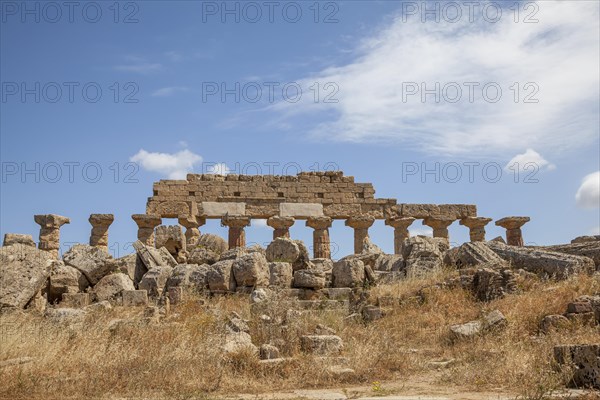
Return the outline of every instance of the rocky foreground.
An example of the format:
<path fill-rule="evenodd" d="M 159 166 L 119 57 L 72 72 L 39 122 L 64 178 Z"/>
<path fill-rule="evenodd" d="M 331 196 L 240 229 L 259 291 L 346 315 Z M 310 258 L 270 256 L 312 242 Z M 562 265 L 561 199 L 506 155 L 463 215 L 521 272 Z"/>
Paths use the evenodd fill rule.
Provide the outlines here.
<path fill-rule="evenodd" d="M 35 398 L 60 391 L 60 398 L 128 396 L 146 398 L 219 396 L 234 393 L 322 387 L 377 382 L 381 390 L 381 381 L 426 374 L 445 384 L 484 389 L 498 388 L 511 393 L 532 396 L 537 389 L 543 396 L 565 387 L 600 389 L 600 241 L 595 237 L 574 240 L 572 244 L 543 247 L 508 246 L 499 240 L 467 243 L 450 250 L 445 240 L 418 236 L 404 240 L 401 254 L 386 255 L 366 238 L 362 252 L 336 260 L 310 258 L 303 242 L 278 237 L 265 249 L 258 246 L 228 250 L 225 240 L 207 233 L 185 255 L 164 246 L 159 249 L 135 242 L 136 253 L 116 259 L 100 248 L 82 244 L 73 246 L 58 261 L 50 253 L 36 249 L 32 240 L 24 235 L 7 235 L 0 251 L 0 318 L 3 345 L 0 354 L 0 376 L 6 384 L 0 390 L 2 398 Z"/>

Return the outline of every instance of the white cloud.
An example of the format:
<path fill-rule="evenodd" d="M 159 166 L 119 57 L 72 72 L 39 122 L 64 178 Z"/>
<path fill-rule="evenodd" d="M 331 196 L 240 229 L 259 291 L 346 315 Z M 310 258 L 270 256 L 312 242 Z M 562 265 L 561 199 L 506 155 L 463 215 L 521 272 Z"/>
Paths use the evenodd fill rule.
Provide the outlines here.
<path fill-rule="evenodd" d="M 152 96 L 157 97 L 166 97 L 171 96 L 179 92 L 187 92 L 189 89 L 186 87 L 179 87 L 175 86 L 173 87 L 165 87 L 157 90 L 152 93 Z"/>
<path fill-rule="evenodd" d="M 119 71 L 139 73 L 144 74 L 158 71 L 162 69 L 162 64 L 158 63 L 135 63 L 137 64 L 119 65 L 114 67 L 115 70 Z"/>
<path fill-rule="evenodd" d="M 510 160 L 504 168 L 508 171 L 537 171 L 546 170 L 550 171 L 556 169 L 555 165 L 549 162 L 540 155 L 539 153 L 532 149 L 528 149 L 523 153 L 517 155 Z"/>
<path fill-rule="evenodd" d="M 433 237 L 433 233 L 432 229 L 428 228 L 420 228 L 417 227 L 413 228 L 409 228 L 409 232 L 411 236 L 419 236 L 417 235 Z"/>
<path fill-rule="evenodd" d="M 580 148 L 598 138 L 599 37 L 599 8 L 597 2 L 536 2 L 538 23 L 514 23 L 512 10 L 505 9 L 499 23 L 490 23 L 480 17 L 470 24 L 467 9 L 458 23 L 422 23 L 417 15 L 404 22 L 400 16 L 375 35 L 363 41 L 356 50 L 352 61 L 297 80 L 304 89 L 319 81 L 321 89 L 320 101 L 334 89 L 324 90 L 325 83 L 334 82 L 339 88 L 334 103 L 315 102 L 311 91 L 297 103 L 281 101 L 270 108 L 289 120 L 306 121 L 306 114 L 328 117 L 311 129 L 312 138 L 352 142 L 391 142 L 430 153 L 472 156 L 507 156 L 527 147 L 552 155 L 559 150 Z M 420 96 L 405 96 L 409 82 L 426 83 L 428 89 L 454 82 L 461 86 L 462 96 L 456 104 L 445 100 L 454 97 L 451 85 L 440 102 L 436 103 L 430 94 L 423 103 Z M 496 82 L 502 90 L 502 97 L 496 104 L 483 100 L 482 86 Z M 478 82 L 474 100 L 470 102 L 468 89 L 464 82 Z M 524 103 L 525 97 L 537 90 L 532 99 L 538 99 L 539 103 Z M 514 98 L 516 81 L 520 88 L 516 103 Z M 489 89 L 488 95 L 493 98 L 495 90 Z"/>
<path fill-rule="evenodd" d="M 219 163 L 211 164 L 207 163 L 206 166 L 206 173 L 209 174 L 226 175 L 230 173 L 231 171 L 227 165 L 223 163 Z"/>
<path fill-rule="evenodd" d="M 600 171 L 585 176 L 575 196 L 577 205 L 583 208 L 600 208 Z"/>
<path fill-rule="evenodd" d="M 194 165 L 202 161 L 202 157 L 186 149 L 172 154 L 168 153 L 148 152 L 141 148 L 138 153 L 131 157 L 129 161 L 138 163 L 144 169 L 149 171 L 156 172 L 171 179 L 185 179 L 187 174 L 192 172 Z"/>

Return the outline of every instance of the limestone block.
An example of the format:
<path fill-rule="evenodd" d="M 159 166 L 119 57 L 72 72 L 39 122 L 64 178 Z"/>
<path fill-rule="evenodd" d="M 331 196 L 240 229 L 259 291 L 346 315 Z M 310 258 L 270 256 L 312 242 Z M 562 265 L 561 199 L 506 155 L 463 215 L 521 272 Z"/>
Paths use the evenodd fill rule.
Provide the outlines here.
<path fill-rule="evenodd" d="M 287 238 L 281 237 L 274 240 L 267 246 L 266 253 L 266 257 L 267 261 L 272 262 L 282 262 L 293 263 L 297 260 L 300 255 L 300 250 L 298 244 L 294 241 Z"/>
<path fill-rule="evenodd" d="M 90 305 L 90 297 L 89 293 L 63 293 L 61 299 L 61 306 L 67 308 L 76 308 L 80 309 L 86 307 Z"/>
<path fill-rule="evenodd" d="M 65 264 L 74 267 L 84 274 L 88 281 L 93 285 L 99 282 L 99 280 L 111 272 L 113 264 L 109 262 L 112 258 L 108 252 L 101 248 L 83 244 L 76 244 L 67 251 L 63 256 L 63 260 Z"/>
<path fill-rule="evenodd" d="M 312 269 L 302 269 L 294 272 L 293 279 L 293 286 L 297 288 L 306 288 L 318 290 L 324 288 L 326 280 L 324 272 Z"/>
<path fill-rule="evenodd" d="M 293 278 L 293 274 L 292 265 L 287 262 L 269 262 L 270 277 L 269 286 L 271 287 L 288 288 L 292 286 Z"/>
<path fill-rule="evenodd" d="M 307 203 L 280 203 L 280 210 L 279 214 L 284 217 L 291 217 L 303 219 L 311 217 L 316 217 L 324 215 L 323 208 L 323 204 Z"/>
<path fill-rule="evenodd" d="M 234 260 L 223 260 L 211 265 L 207 274 L 207 281 L 211 291 L 225 291 L 234 292 L 236 289 L 236 283 L 232 268 Z"/>
<path fill-rule="evenodd" d="M 246 207 L 245 203 L 241 202 L 202 202 L 202 206 L 203 212 L 206 217 L 222 217 L 228 215 L 246 215 Z"/>
<path fill-rule="evenodd" d="M 363 262 L 355 258 L 349 258 L 340 260 L 334 263 L 332 273 L 332 279 L 333 287 L 339 288 L 342 287 L 359 287 L 363 285 L 365 277 L 365 266 Z"/>
<path fill-rule="evenodd" d="M 93 290 L 96 295 L 96 299 L 99 301 L 114 299 L 125 290 L 135 290 L 133 283 L 127 274 L 120 273 L 114 273 L 104 277 L 95 285 Z"/>
<path fill-rule="evenodd" d="M 306 335 L 301 337 L 301 347 L 304 352 L 315 355 L 324 356 L 337 355 L 342 351 L 343 347 L 342 339 L 338 336 L 334 335 Z"/>
<path fill-rule="evenodd" d="M 20 244 L 15 244 L 0 248 L 0 309 L 7 307 L 23 308 L 42 288 L 45 284 L 51 272 L 52 256 L 46 252 L 37 249 L 28 245 Z"/>
<path fill-rule="evenodd" d="M 234 261 L 232 267 L 235 279 L 238 286 L 249 286 L 264 287 L 269 285 L 269 276 L 270 275 L 269 268 L 266 257 L 259 253 L 250 253 L 239 258 Z"/>
<path fill-rule="evenodd" d="M 146 290 L 123 290 L 122 295 L 123 306 L 127 307 L 148 306 L 148 296 Z"/>

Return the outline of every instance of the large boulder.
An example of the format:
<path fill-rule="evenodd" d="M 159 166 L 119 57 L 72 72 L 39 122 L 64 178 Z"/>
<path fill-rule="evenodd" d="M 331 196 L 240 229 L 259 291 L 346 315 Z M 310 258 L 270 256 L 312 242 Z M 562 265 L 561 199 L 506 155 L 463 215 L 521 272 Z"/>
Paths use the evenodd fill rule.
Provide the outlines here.
<path fill-rule="evenodd" d="M 297 260 L 300 255 L 300 249 L 298 245 L 295 241 L 285 237 L 280 237 L 275 239 L 267 246 L 266 253 L 266 257 L 267 261 L 272 262 L 284 262 L 292 264 Z"/>
<path fill-rule="evenodd" d="M 206 264 L 201 265 L 191 264 L 181 264 L 174 268 L 166 283 L 166 290 L 172 287 L 181 287 L 188 290 L 200 292 L 208 287 L 208 280 L 207 276 L 210 269 L 210 266 Z"/>
<path fill-rule="evenodd" d="M 294 240 L 294 241 L 298 247 L 300 252 L 299 256 L 296 261 L 292 263 L 292 267 L 294 271 L 303 269 L 307 269 L 311 268 L 310 257 L 308 249 L 304 243 L 300 240 Z"/>
<path fill-rule="evenodd" d="M 394 272 L 398 272 L 404 270 L 404 261 L 402 255 L 392 254 L 381 254 L 377 259 L 374 264 L 374 270 L 377 271 Z"/>
<path fill-rule="evenodd" d="M 24 244 L 15 244 L 8 246 L 0 247 L 0 310 L 4 308 L 23 308 L 44 286 L 51 272 L 52 262 L 52 257 L 49 253 Z"/>
<path fill-rule="evenodd" d="M 196 264 L 200 265 L 205 264 L 211 265 L 220 260 L 220 254 L 211 249 L 203 247 L 195 247 L 189 254 L 187 258 L 187 262 L 191 264 Z"/>
<path fill-rule="evenodd" d="M 289 288 L 292 286 L 293 278 L 293 272 L 292 265 L 287 262 L 270 262 L 269 265 L 270 277 L 269 286 L 274 287 L 285 288 Z"/>
<path fill-rule="evenodd" d="M 205 248 L 210 250 L 219 255 L 223 253 L 228 250 L 228 243 L 224 239 L 217 235 L 211 234 L 202 234 L 199 238 L 196 246 L 200 248 Z"/>
<path fill-rule="evenodd" d="M 354 258 L 345 258 L 334 263 L 332 273 L 332 279 L 333 287 L 339 288 L 340 287 L 359 287 L 364 284 L 365 276 L 365 265 L 361 260 Z"/>
<path fill-rule="evenodd" d="M 404 241 L 403 250 L 403 258 L 405 261 L 405 266 L 406 274 L 410 276 L 420 276 L 429 272 L 440 270 L 443 265 L 443 248 L 448 246 L 441 239 L 424 236 L 417 236 L 408 238 Z"/>
<path fill-rule="evenodd" d="M 591 236 L 581 236 L 577 237 L 571 241 L 572 244 L 577 243 L 582 243 L 589 242 L 600 241 L 600 235 L 595 235 Z"/>
<path fill-rule="evenodd" d="M 499 310 L 495 310 L 485 315 L 481 319 L 469 322 L 463 324 L 453 325 L 450 328 L 450 336 L 452 340 L 459 340 L 470 339 L 496 329 L 502 328 L 506 325 L 507 321 L 504 315 Z"/>
<path fill-rule="evenodd" d="M 47 287 L 47 298 L 50 303 L 60 302 L 62 298 L 63 293 L 76 293 L 83 292 L 90 284 L 86 277 L 80 271 L 73 267 L 66 265 L 60 261 L 54 261 Z"/>
<path fill-rule="evenodd" d="M 75 268 L 85 275 L 91 285 L 95 285 L 98 281 L 111 272 L 114 265 L 110 262 L 112 259 L 111 255 L 105 250 L 100 248 L 84 244 L 76 244 L 69 249 L 63 256 L 63 260 L 65 264 Z"/>
<path fill-rule="evenodd" d="M 324 288 L 326 281 L 325 272 L 313 269 L 302 269 L 294 272 L 293 277 L 293 286 L 297 288 L 301 288 L 314 289 L 316 290 Z"/>
<path fill-rule="evenodd" d="M 33 247 L 37 247 L 31 235 L 27 234 L 6 233 L 4 237 L 3 246 L 9 246 L 15 244 L 20 244 L 27 245 Z"/>
<path fill-rule="evenodd" d="M 498 268 L 507 267 L 508 263 L 505 261 L 493 251 L 483 242 L 467 242 L 458 247 L 454 258 L 455 267 L 462 268 L 477 266 L 484 266 Z"/>
<path fill-rule="evenodd" d="M 343 341 L 338 335 L 306 335 L 301 337 L 301 349 L 306 353 L 321 356 L 326 356 L 337 355 L 343 350 Z"/>
<path fill-rule="evenodd" d="M 98 301 L 101 301 L 113 299 L 119 295 L 125 290 L 135 290 L 132 280 L 130 279 L 128 275 L 121 273 L 114 273 L 104 277 L 95 285 L 93 290 Z"/>
<path fill-rule="evenodd" d="M 596 268 L 596 270 L 600 270 L 600 241 L 596 240 L 587 240 L 589 241 L 578 242 L 570 244 L 546 246 L 538 248 L 544 250 L 568 254 L 578 256 L 588 257 L 593 260 Z"/>
<path fill-rule="evenodd" d="M 462 269 L 460 279 L 462 287 L 472 293 L 477 300 L 482 301 L 491 301 L 495 299 L 503 297 L 506 293 L 514 293 L 517 289 L 517 281 L 515 273 L 508 268 L 500 270 L 489 268 L 480 268 L 478 269 Z"/>
<path fill-rule="evenodd" d="M 114 259 L 109 261 L 112 265 L 112 271 L 120 272 L 127 274 L 136 284 L 136 272 L 141 271 L 146 269 L 143 263 L 136 253 L 132 253 L 122 257 Z M 138 277 L 137 282 L 142 277 L 144 272 Z"/>
<path fill-rule="evenodd" d="M 587 257 L 578 256 L 555 252 L 542 250 L 535 248 L 521 247 L 506 245 L 499 242 L 491 242 L 486 242 L 487 246 L 503 259 L 509 262 L 514 269 L 521 269 L 548 277 L 553 277 L 559 279 L 564 279 L 573 274 L 584 272 L 590 272 L 596 269 L 593 260 Z"/>
<path fill-rule="evenodd" d="M 169 266 L 155 266 L 148 271 L 142 278 L 138 285 L 138 289 L 142 290 L 146 290 L 149 296 L 153 296 L 155 297 L 161 295 L 165 287 L 166 283 L 172 272 L 173 268 Z"/>
<path fill-rule="evenodd" d="M 235 279 L 238 286 L 247 286 L 266 287 L 269 283 L 269 274 L 270 276 L 269 267 L 266 258 L 261 254 L 256 252 L 254 253 L 247 254 L 235 260 L 232 267 Z"/>
<path fill-rule="evenodd" d="M 236 283 L 232 268 L 234 260 L 223 260 L 211 265 L 207 273 L 207 281 L 210 291 L 224 291 L 235 292 L 236 288 Z"/>

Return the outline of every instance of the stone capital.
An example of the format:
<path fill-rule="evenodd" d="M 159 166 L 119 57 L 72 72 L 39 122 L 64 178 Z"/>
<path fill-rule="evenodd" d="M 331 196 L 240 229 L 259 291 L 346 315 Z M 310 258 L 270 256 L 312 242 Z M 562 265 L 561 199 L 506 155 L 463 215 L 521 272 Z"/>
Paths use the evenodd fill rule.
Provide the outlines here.
<path fill-rule="evenodd" d="M 131 218 L 135 221 L 139 228 L 154 228 L 161 224 L 162 220 L 160 216 L 149 214 L 134 214 Z"/>
<path fill-rule="evenodd" d="M 434 217 L 426 217 L 425 219 L 424 217 L 422 224 L 430 227 L 434 229 L 445 229 L 452 224 L 455 220 L 455 219 L 438 218 Z"/>
<path fill-rule="evenodd" d="M 467 217 L 460 220 L 459 224 L 467 227 L 471 229 L 481 228 L 485 227 L 488 223 L 492 221 L 492 218 L 480 217 Z"/>
<path fill-rule="evenodd" d="M 38 224 L 43 228 L 54 228 L 59 229 L 62 225 L 70 223 L 70 218 L 54 214 L 44 214 L 42 215 L 34 215 L 34 221 Z"/>
<path fill-rule="evenodd" d="M 197 228 L 206 224 L 206 218 L 203 216 L 181 216 L 179 217 L 178 218 L 178 223 L 188 229 Z"/>
<path fill-rule="evenodd" d="M 415 218 L 411 217 L 400 217 L 398 218 L 389 218 L 385 220 L 385 224 L 394 228 L 407 229 L 415 220 Z"/>
<path fill-rule="evenodd" d="M 327 229 L 332 226 L 332 219 L 329 217 L 311 217 L 313 218 L 308 218 L 306 222 L 306 226 L 315 229 L 320 229 L 318 230 Z"/>
<path fill-rule="evenodd" d="M 221 221 L 224 226 L 228 226 L 230 228 L 243 228 L 249 226 L 251 221 L 250 217 L 242 216 L 226 216 L 221 219 Z"/>
<path fill-rule="evenodd" d="M 112 214 L 91 214 L 88 220 L 92 226 L 97 227 L 95 226 L 102 227 L 107 227 L 111 225 L 113 223 L 114 219 L 114 215 Z"/>
<path fill-rule="evenodd" d="M 345 223 L 346 226 L 356 229 L 367 229 L 372 226 L 375 220 L 373 217 L 369 216 L 358 216 L 356 217 L 352 217 L 346 220 Z"/>
<path fill-rule="evenodd" d="M 292 217 L 274 216 L 267 219 L 267 225 L 275 229 L 289 229 L 295 223 L 295 219 Z"/>
<path fill-rule="evenodd" d="M 530 217 L 514 216 L 509 216 L 511 217 L 506 217 L 496 221 L 494 225 L 502 227 L 506 229 L 518 229 L 526 223 L 530 221 Z"/>

